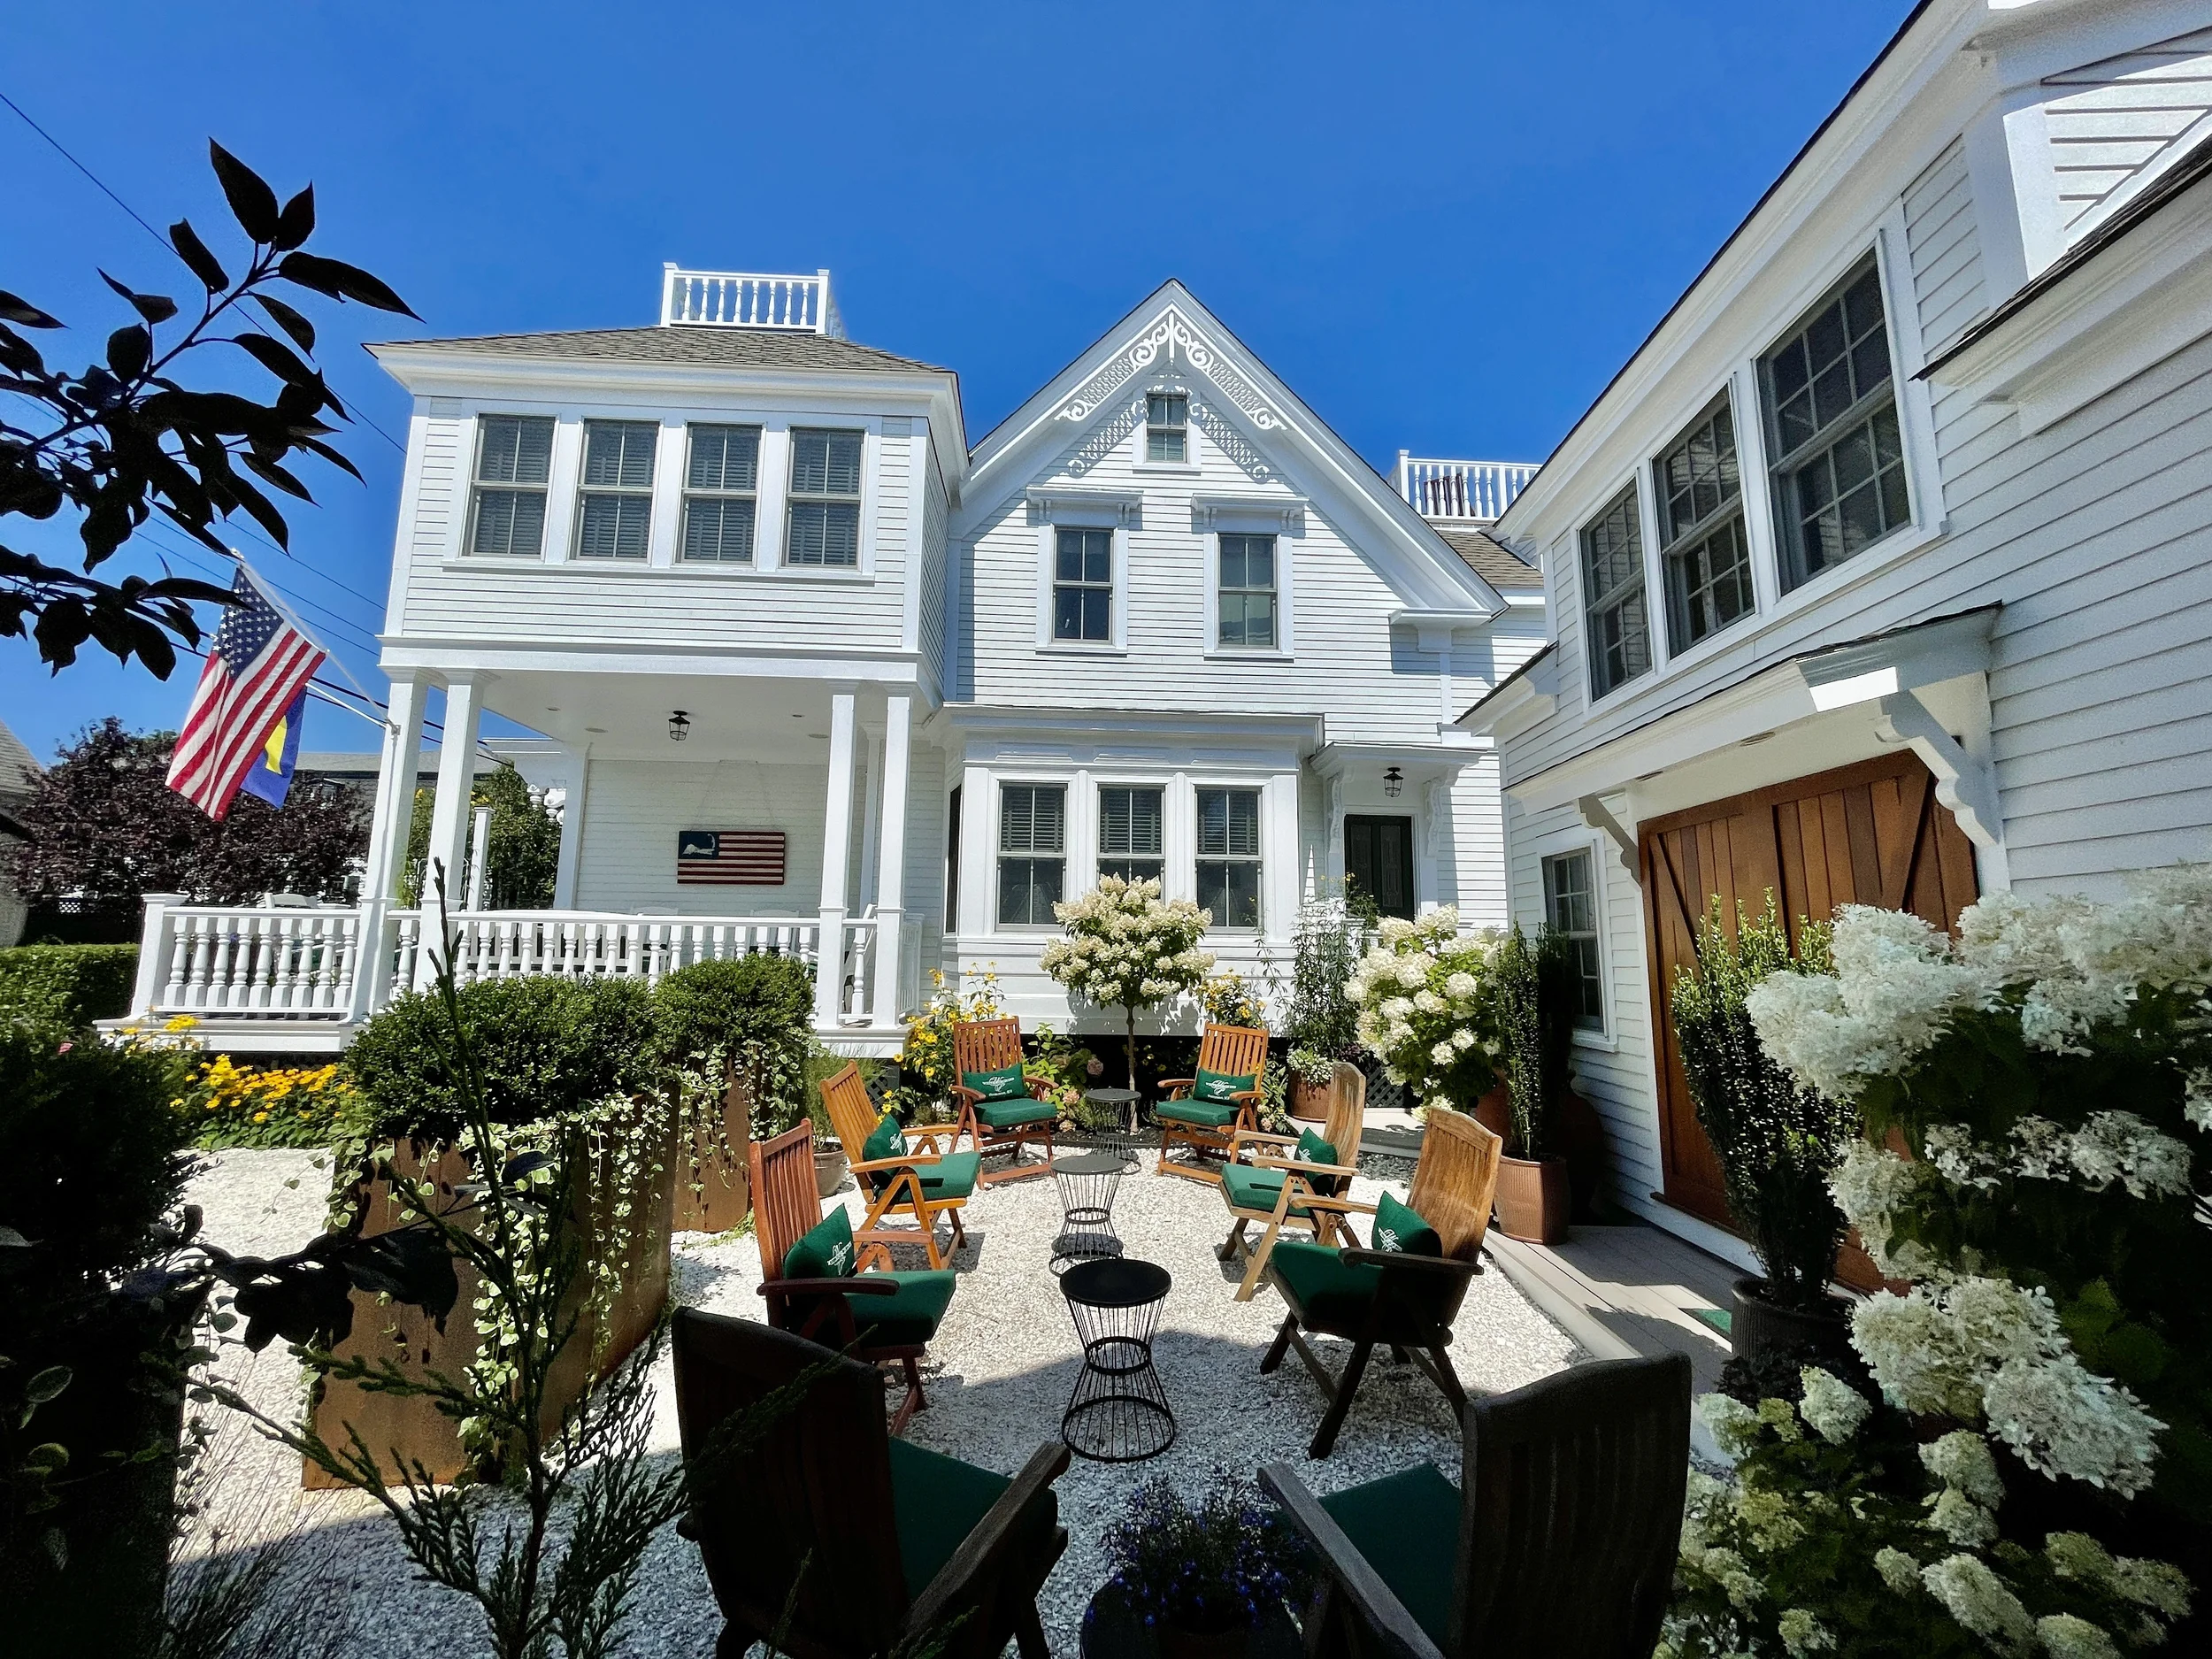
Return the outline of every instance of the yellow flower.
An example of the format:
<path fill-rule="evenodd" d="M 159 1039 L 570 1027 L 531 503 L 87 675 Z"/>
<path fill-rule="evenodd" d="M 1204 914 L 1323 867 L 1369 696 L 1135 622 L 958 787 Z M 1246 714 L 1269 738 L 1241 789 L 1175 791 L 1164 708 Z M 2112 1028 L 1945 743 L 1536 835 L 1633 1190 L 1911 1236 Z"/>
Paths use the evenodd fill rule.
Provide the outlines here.
<path fill-rule="evenodd" d="M 196 1018 L 188 1014 L 179 1014 L 172 1017 L 165 1022 L 163 1028 L 167 1033 L 183 1033 L 196 1028 L 198 1023 Z"/>

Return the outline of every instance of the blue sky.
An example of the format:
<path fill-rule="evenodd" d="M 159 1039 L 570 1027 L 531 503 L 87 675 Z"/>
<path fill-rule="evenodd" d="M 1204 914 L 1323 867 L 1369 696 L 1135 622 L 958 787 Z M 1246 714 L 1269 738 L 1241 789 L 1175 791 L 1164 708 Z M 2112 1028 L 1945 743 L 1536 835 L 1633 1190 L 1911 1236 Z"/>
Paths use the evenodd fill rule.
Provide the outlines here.
<path fill-rule="evenodd" d="M 1909 0 L 1697 0 L 1434 5 L 1185 4 L 1155 14 L 1060 5 L 758 6 L 146 4 L 14 9 L 0 88 L 157 227 L 188 214 L 206 235 L 229 224 L 204 157 L 212 135 L 288 193 L 311 180 L 320 211 L 316 248 L 374 269 L 411 302 L 426 326 L 316 303 L 322 360 L 338 393 L 385 434 L 404 435 L 407 400 L 358 348 L 361 340 L 652 322 L 663 260 L 715 269 L 831 271 L 852 338 L 958 369 L 973 442 L 1165 277 L 1179 276 L 1359 451 L 1386 470 L 1396 452 L 1525 460 L 1544 457 L 1895 29 Z M 73 324 L 49 359 L 85 362 L 124 318 L 95 269 L 182 299 L 192 290 L 180 265 L 12 112 L 0 106 L 0 167 L 9 185 L 0 282 Z M 367 485 L 310 463 L 319 505 L 293 516 L 295 558 L 238 536 L 370 689 L 396 511 L 400 453 L 359 423 L 342 441 Z M 96 652 L 53 680 L 24 641 L 0 641 L 0 714 L 39 755 L 105 713 L 140 727 L 175 726 L 196 671 L 188 659 L 165 684 Z M 310 747 L 372 748 L 373 727 L 317 707 Z M 70 541 L 11 520 L 11 544 L 65 557 Z M 153 568 L 150 546 L 107 568 Z"/>

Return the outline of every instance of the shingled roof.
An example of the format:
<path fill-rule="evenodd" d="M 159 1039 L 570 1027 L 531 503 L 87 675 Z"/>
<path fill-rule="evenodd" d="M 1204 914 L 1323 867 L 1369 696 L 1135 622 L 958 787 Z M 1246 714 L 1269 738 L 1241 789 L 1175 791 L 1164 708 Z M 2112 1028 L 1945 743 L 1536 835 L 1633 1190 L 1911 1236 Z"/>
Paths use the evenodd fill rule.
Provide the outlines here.
<path fill-rule="evenodd" d="M 1486 532 L 1478 528 L 1435 526 L 1439 534 L 1476 573 L 1502 592 L 1542 592 L 1543 582 L 1540 572 L 1531 566 Z"/>
<path fill-rule="evenodd" d="M 687 326 L 649 326 L 630 328 L 549 332 L 382 342 L 401 348 L 575 360 L 600 360 L 712 366 L 949 373 L 941 367 L 820 334 L 731 327 Z"/>

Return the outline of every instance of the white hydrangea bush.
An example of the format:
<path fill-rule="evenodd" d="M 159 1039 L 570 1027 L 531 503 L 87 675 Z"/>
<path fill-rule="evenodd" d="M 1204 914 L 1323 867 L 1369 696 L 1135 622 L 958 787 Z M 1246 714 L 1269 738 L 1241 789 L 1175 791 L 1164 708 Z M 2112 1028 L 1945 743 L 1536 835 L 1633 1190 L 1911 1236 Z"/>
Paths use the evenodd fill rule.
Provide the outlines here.
<path fill-rule="evenodd" d="M 1345 990 L 1357 1010 L 1357 1034 L 1362 1044 L 1383 1062 L 1389 1080 L 1405 1087 L 1425 1104 L 1471 1106 L 1494 1084 L 1500 1048 L 1489 993 L 1493 960 L 1501 939 L 1494 930 L 1463 935 L 1455 907 L 1435 909 L 1417 921 L 1386 918 Z"/>
<path fill-rule="evenodd" d="M 1198 946 L 1211 920 L 1210 912 L 1187 899 L 1164 900 L 1157 879 L 1128 880 L 1104 875 L 1093 890 L 1074 900 L 1055 903 L 1054 913 L 1065 935 L 1047 944 L 1039 957 L 1041 969 L 1080 1000 L 1124 1010 L 1128 1030 L 1130 1087 L 1134 1088 L 1135 1019 L 1137 1012 L 1195 993 L 1214 968 L 1215 956 Z"/>

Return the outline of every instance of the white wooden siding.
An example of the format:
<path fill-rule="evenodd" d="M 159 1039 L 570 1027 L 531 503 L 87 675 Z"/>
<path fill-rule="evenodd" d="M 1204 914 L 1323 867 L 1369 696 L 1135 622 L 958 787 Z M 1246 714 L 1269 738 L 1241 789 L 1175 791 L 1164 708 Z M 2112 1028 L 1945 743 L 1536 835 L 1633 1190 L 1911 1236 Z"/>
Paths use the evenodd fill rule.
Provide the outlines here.
<path fill-rule="evenodd" d="M 2212 110 L 2212 27 L 2208 27 L 2044 79 L 2055 96 L 2044 107 L 2062 220 L 2077 236 L 2139 180 L 2146 181 L 2176 157 Z"/>
<path fill-rule="evenodd" d="M 941 688 L 947 681 L 946 634 L 948 503 L 943 481 L 933 465 L 929 468 L 924 498 L 923 552 L 914 577 L 918 585 L 919 647 L 925 666 Z"/>
<path fill-rule="evenodd" d="M 592 762 L 579 869 L 577 908 L 587 910 L 808 917 L 818 916 L 826 773 L 823 767 L 726 760 L 704 763 L 607 759 Z M 680 885 L 675 880 L 675 850 L 678 833 L 687 827 L 781 829 L 787 836 L 787 881 L 781 887 Z M 856 772 L 856 819 L 863 786 Z"/>

